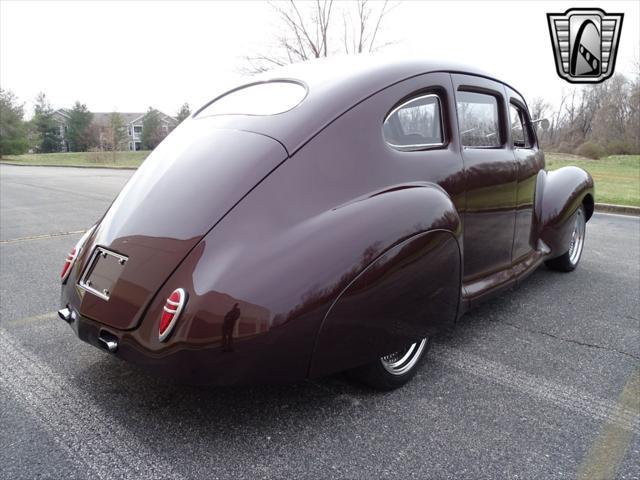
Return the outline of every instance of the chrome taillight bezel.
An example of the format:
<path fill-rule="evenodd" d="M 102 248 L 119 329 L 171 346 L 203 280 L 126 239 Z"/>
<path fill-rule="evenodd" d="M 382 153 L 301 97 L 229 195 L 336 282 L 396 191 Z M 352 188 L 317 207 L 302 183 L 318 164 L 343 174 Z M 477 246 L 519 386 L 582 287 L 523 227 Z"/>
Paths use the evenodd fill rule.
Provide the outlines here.
<path fill-rule="evenodd" d="M 74 266 L 77 259 L 80 255 L 82 251 L 84 245 L 87 240 L 94 230 L 96 226 L 95 225 L 84 233 L 70 252 L 65 260 L 65 265 L 63 266 L 63 270 L 61 274 L 61 283 L 65 284 Z"/>
<path fill-rule="evenodd" d="M 160 342 L 163 342 L 167 340 L 171 334 L 183 310 L 186 303 L 187 297 L 186 291 L 182 288 L 177 288 L 166 299 L 163 308 L 158 327 L 158 337 Z M 163 331 L 161 331 L 163 317 L 165 313 L 172 315 L 172 317 L 169 323 Z M 172 301 L 171 298 L 176 292 L 180 296 L 178 301 Z"/>

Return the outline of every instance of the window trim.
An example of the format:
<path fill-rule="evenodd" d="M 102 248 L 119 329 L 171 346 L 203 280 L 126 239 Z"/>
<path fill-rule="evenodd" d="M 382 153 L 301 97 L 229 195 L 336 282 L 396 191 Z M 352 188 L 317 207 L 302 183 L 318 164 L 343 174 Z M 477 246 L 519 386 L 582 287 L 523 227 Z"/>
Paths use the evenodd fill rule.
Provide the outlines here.
<path fill-rule="evenodd" d="M 190 116 L 195 119 L 221 116 L 238 116 L 261 117 L 267 117 L 284 114 L 300 106 L 309 95 L 309 87 L 306 82 L 293 78 L 280 77 L 267 80 L 251 82 L 249 83 L 240 85 L 221 94 L 206 103 Z M 268 84 L 271 83 L 288 83 L 297 85 L 303 87 L 305 91 L 305 94 L 297 104 L 287 110 L 272 114 L 238 113 L 218 113 L 201 116 L 202 113 L 211 105 L 225 97 L 244 89 L 259 85 Z"/>
<path fill-rule="evenodd" d="M 489 149 L 504 149 L 508 144 L 508 140 L 510 137 L 510 128 L 507 124 L 508 115 L 508 111 L 505 112 L 505 98 L 500 92 L 492 89 L 474 86 L 475 85 L 460 85 L 456 90 L 455 102 L 457 123 L 456 127 L 458 132 L 460 145 L 462 149 L 480 149 L 484 150 Z M 499 145 L 487 146 L 464 145 L 462 139 L 462 132 L 460 128 L 460 119 L 458 115 L 458 92 L 473 93 L 490 96 L 496 99 L 497 112 L 498 116 L 498 135 Z"/>
<path fill-rule="evenodd" d="M 421 151 L 444 147 L 447 143 L 445 136 L 443 109 L 443 104 L 440 96 L 436 93 L 424 93 L 409 98 L 392 109 L 385 117 L 382 123 L 383 127 L 387 120 L 397 112 L 412 102 L 426 98 L 433 97 L 437 100 L 439 115 L 439 128 L 442 141 L 437 143 L 416 144 L 410 145 L 396 145 L 387 140 L 383 132 L 383 141 L 389 146 L 400 151 Z"/>
<path fill-rule="evenodd" d="M 525 149 L 529 150 L 534 149 L 538 147 L 538 143 L 537 136 L 533 127 L 528 110 L 524 104 L 515 98 L 511 98 L 508 105 L 513 105 L 518 111 L 519 116 L 523 125 L 523 133 L 526 128 L 526 132 L 525 139 L 528 134 L 530 141 L 530 145 L 526 146 L 516 146 L 514 143 L 513 138 L 511 138 L 512 148 L 517 149 Z M 510 120 L 510 114 L 509 117 Z"/>

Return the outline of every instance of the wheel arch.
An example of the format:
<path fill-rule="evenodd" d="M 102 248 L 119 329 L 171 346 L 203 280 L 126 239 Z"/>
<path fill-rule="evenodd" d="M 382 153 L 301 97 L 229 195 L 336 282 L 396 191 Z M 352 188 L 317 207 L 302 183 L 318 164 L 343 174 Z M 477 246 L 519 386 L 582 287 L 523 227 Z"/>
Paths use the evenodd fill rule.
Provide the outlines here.
<path fill-rule="evenodd" d="M 581 168 L 570 166 L 549 172 L 541 171 L 538 177 L 536 192 L 535 212 L 536 226 L 535 230 L 537 239 L 542 241 L 550 251 L 549 257 L 559 256 L 565 252 L 569 245 L 572 221 L 576 211 L 580 205 L 584 206 L 587 221 L 591 218 L 594 210 L 594 183 L 590 174 Z"/>
<path fill-rule="evenodd" d="M 461 228 L 460 219 L 450 198 L 441 188 L 434 185 L 415 184 L 381 193 L 385 195 L 392 192 L 403 197 L 400 202 L 411 209 L 423 204 L 430 212 L 431 220 L 427 223 L 413 223 L 411 234 L 398 237 L 398 241 L 383 251 L 365 266 L 338 292 L 319 325 L 309 367 L 309 376 L 316 377 L 358 366 L 420 337 L 430 335 L 453 324 L 457 315 L 460 301 L 462 272 L 460 242 Z"/>

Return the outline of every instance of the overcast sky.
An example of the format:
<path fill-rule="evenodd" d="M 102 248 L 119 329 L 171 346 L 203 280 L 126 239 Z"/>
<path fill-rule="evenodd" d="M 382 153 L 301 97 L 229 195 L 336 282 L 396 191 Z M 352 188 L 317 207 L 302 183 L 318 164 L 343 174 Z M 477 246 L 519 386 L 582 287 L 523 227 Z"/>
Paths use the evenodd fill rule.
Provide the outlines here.
<path fill-rule="evenodd" d="M 181 104 L 187 102 L 196 107 L 239 80 L 244 56 L 265 49 L 277 30 L 277 23 L 268 3 L 248 1 L 228 2 L 146 1 L 140 2 L 106 1 L 45 2 L 0 0 L 0 86 L 14 92 L 26 105 L 29 116 L 33 98 L 40 91 L 45 91 L 54 107 L 69 107 L 78 99 L 94 111 L 143 111 L 152 106 L 174 115 Z M 556 103 L 562 91 L 572 87 L 556 75 L 545 13 L 562 12 L 571 7 L 601 6 L 609 13 L 625 13 L 616 71 L 631 75 L 640 56 L 640 4 L 637 0 L 597 2 L 465 2 L 461 1 L 421 2 L 408 0 L 400 4 L 386 20 L 381 39 L 398 42 L 384 51 L 395 54 L 459 61 L 479 67 L 514 85 L 529 99 L 540 95 Z"/>

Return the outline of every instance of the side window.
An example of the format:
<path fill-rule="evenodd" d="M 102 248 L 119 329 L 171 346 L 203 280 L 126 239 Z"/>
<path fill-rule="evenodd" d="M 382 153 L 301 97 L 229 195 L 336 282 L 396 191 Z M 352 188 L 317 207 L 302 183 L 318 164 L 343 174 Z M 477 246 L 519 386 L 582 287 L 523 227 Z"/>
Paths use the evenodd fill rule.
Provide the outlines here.
<path fill-rule="evenodd" d="M 509 108 L 511 123 L 511 129 L 513 144 L 515 147 L 526 148 L 530 148 L 533 146 L 533 142 L 529 132 L 526 113 L 518 106 L 511 103 Z"/>
<path fill-rule="evenodd" d="M 474 147 L 498 147 L 502 144 L 500 136 L 498 102 L 497 98 L 493 95 L 481 93 L 462 91 L 457 91 L 457 109 L 461 142 L 463 146 Z"/>
<path fill-rule="evenodd" d="M 388 115 L 383 124 L 383 131 L 385 140 L 390 146 L 402 150 L 417 150 L 444 145 L 444 137 L 442 127 L 441 107 L 439 97 L 435 94 L 428 94 L 416 97 L 402 104 L 396 108 Z"/>

